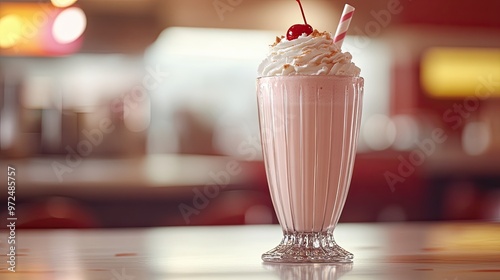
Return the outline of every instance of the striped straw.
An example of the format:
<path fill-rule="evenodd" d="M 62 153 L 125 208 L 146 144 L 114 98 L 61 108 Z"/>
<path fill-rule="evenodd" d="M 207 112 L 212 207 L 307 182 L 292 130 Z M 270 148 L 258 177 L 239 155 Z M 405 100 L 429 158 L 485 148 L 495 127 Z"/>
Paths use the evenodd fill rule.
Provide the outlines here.
<path fill-rule="evenodd" d="M 336 31 L 334 38 L 334 43 L 340 48 L 341 48 L 349 26 L 351 19 L 352 19 L 355 8 L 347 4 L 346 4 L 343 11 L 342 16 Z"/>

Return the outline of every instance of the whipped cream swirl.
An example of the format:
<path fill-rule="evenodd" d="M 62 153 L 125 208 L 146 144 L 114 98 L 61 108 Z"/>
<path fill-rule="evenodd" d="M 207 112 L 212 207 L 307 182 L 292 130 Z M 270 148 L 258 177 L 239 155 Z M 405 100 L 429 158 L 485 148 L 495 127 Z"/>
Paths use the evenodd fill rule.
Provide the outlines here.
<path fill-rule="evenodd" d="M 328 75 L 351 76 L 359 76 L 361 70 L 351 61 L 352 56 L 349 52 L 342 53 L 340 49 L 334 44 L 331 34 L 327 32 L 320 33 L 316 29 L 312 34 L 308 35 L 303 34 L 296 39 L 289 41 L 283 37 L 277 37 L 275 43 L 271 46 L 269 55 L 260 65 L 258 69 L 258 73 L 259 77 L 272 76 L 305 75 Z"/>

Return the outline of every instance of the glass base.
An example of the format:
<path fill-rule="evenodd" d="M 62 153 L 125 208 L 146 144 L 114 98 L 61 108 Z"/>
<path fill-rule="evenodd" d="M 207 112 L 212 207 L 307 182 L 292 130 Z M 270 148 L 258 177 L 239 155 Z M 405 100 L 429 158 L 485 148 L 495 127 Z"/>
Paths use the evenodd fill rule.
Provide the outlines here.
<path fill-rule="evenodd" d="M 266 262 L 283 263 L 351 263 L 354 255 L 337 245 L 334 239 L 332 230 L 326 232 L 302 232 L 284 233 L 284 236 L 281 242 L 278 246 L 262 255 L 262 260 Z"/>

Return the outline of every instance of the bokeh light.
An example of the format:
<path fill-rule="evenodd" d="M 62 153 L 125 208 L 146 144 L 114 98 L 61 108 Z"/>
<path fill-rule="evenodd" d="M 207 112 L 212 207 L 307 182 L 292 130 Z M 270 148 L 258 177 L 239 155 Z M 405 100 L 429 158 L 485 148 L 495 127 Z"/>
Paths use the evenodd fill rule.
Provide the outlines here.
<path fill-rule="evenodd" d="M 490 146 L 491 142 L 491 130 L 487 123 L 483 122 L 469 122 L 464 128 L 462 135 L 462 144 L 464 152 L 471 156 L 475 156 L 480 155 L 486 152 Z"/>
<path fill-rule="evenodd" d="M 418 120 L 414 117 L 410 115 L 406 115 L 400 114 L 402 115 L 396 115 L 391 118 L 394 125 L 396 129 L 396 136 L 393 144 L 393 148 L 400 150 L 409 150 L 414 148 L 416 138 L 419 139 L 420 135 L 420 129 Z"/>
<path fill-rule="evenodd" d="M 56 7 L 62 8 L 70 6 L 74 4 L 78 0 L 51 0 L 51 3 Z"/>
<path fill-rule="evenodd" d="M 86 28 L 87 20 L 84 12 L 80 8 L 75 7 L 64 10 L 60 13 L 55 20 L 52 29 L 52 33 L 55 41 L 61 44 L 68 44 L 75 41 L 82 35 Z"/>
<path fill-rule="evenodd" d="M 9 48 L 15 46 L 22 37 L 22 32 L 23 22 L 22 18 L 16 15 L 6 15 L 0 19 L 0 48 Z"/>
<path fill-rule="evenodd" d="M 365 124 L 362 132 L 362 136 L 366 143 L 369 148 L 376 151 L 388 149 L 394 142 L 396 137 L 396 128 L 394 122 L 387 116 L 383 114 L 375 114 L 368 118 Z"/>

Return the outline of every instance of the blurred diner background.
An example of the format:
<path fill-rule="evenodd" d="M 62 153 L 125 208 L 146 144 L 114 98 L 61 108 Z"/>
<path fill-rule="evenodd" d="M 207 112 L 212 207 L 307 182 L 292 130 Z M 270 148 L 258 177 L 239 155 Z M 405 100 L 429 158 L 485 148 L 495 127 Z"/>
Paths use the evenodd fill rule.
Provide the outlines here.
<path fill-rule="evenodd" d="M 288 0 L 119 0 L 59 0 L 29 1 L 0 0 L 0 176 L 5 183 L 7 166 L 15 166 L 18 226 L 25 228 L 97 228 L 208 225 L 268 224 L 277 222 L 269 195 L 260 145 L 255 90 L 256 71 L 274 38 L 284 34 L 291 25 L 303 22 L 296 1 Z M 466 1 L 350 0 L 356 10 L 343 50 L 350 51 L 365 80 L 364 110 L 358 149 L 350 191 L 340 222 L 380 222 L 466 220 L 500 221 L 500 2 L 496 0 Z M 344 5 L 343 1 L 303 0 L 307 21 L 316 29 L 334 32 Z M 0 216 L 5 218 L 7 209 L 0 209 Z M 8 193 L 1 191 L 0 198 L 5 199 Z"/>

